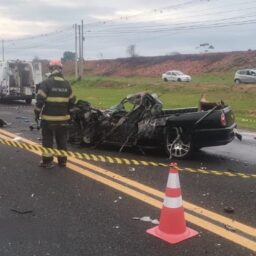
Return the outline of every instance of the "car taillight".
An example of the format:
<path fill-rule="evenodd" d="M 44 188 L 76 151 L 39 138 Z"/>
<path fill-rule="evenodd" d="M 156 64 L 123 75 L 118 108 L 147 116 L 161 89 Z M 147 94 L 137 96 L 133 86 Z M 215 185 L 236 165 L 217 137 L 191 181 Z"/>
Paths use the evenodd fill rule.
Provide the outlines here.
<path fill-rule="evenodd" d="M 226 126 L 227 125 L 226 120 L 225 114 L 222 112 L 221 114 L 220 121 L 222 126 Z"/>

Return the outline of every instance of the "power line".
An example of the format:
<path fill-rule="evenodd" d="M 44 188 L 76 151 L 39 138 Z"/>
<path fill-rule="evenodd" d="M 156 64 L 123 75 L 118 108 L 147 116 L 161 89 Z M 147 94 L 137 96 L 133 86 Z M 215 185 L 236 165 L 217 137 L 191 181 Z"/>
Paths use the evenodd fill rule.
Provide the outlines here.
<path fill-rule="evenodd" d="M 171 31 L 184 30 L 188 30 L 192 28 L 195 29 L 226 26 L 232 26 L 248 24 L 254 24 L 255 19 L 250 19 L 244 20 L 242 19 L 253 17 L 251 18 L 255 18 L 255 14 L 250 16 L 236 17 L 237 18 L 232 17 L 232 18 L 216 20 L 211 20 L 211 23 L 199 22 L 183 23 L 171 24 L 167 26 L 149 26 L 147 27 L 145 26 L 141 28 L 136 28 L 136 33 L 149 33 L 154 32 Z M 100 36 L 106 36 L 126 34 L 131 34 L 135 33 L 135 28 L 131 29 L 125 29 L 121 30 L 106 31 L 96 32 L 92 34 L 88 33 L 86 36 L 90 38 Z M 239 19 L 240 20 L 234 22 L 235 19 Z M 226 22 L 230 20 L 232 20 L 232 22 Z"/>
<path fill-rule="evenodd" d="M 9 43 L 10 42 L 14 42 L 30 40 L 42 38 L 57 35 L 55 34 L 60 34 L 64 32 L 72 29 L 72 27 L 68 26 L 69 27 L 62 28 L 62 29 L 50 32 L 36 35 L 32 36 L 28 36 L 20 38 L 9 39 L 5 40 L 5 41 Z"/>
<path fill-rule="evenodd" d="M 153 25 L 147 25 L 144 23 L 150 23 L 148 22 L 138 22 L 136 23 L 129 23 L 129 25 L 135 25 L 133 26 L 128 26 L 125 24 L 122 25 L 118 24 L 106 27 L 101 30 L 95 30 L 95 32 L 108 31 L 110 27 L 110 29 L 115 29 L 115 31 L 116 31 L 121 28 L 125 28 L 126 29 L 130 28 L 132 29 L 142 27 L 150 27 Z M 225 13 L 226 14 L 232 13 L 235 11 L 233 10 L 230 12 L 227 11 L 210 13 L 205 13 L 202 15 L 196 15 L 184 16 L 182 20 L 189 18 L 193 18 L 204 17 L 211 18 L 210 14 L 211 15 L 213 15 L 215 17 Z M 239 10 L 239 12 L 243 11 L 244 10 L 255 10 L 256 5 L 254 8 L 252 7 L 244 9 Z M 158 26 L 164 26 L 176 24 L 177 23 L 169 23 L 165 25 L 161 24 L 158 24 Z M 208 20 L 204 20 L 194 21 L 195 22 L 208 22 L 212 20 L 206 19 Z M 236 19 L 237 17 L 238 16 L 233 16 L 229 18 L 226 19 Z M 245 15 L 247 16 L 240 16 L 238 17 L 244 18 L 248 17 L 249 13 Z M 94 30 L 85 31 L 88 33 L 89 32 L 94 32 Z M 180 19 L 175 18 L 175 21 L 177 21 Z M 186 22 L 182 24 L 188 23 L 192 23 L 190 22 Z M 177 24 L 181 24 L 183 23 L 179 23 Z M 255 15 L 255 13 L 252 14 Z"/>
<path fill-rule="evenodd" d="M 138 14 L 128 15 L 121 16 L 114 18 L 102 21 L 100 21 L 88 23 L 84 24 L 88 27 L 94 25 L 101 25 L 109 23 L 114 21 L 123 20 L 127 20 L 131 18 L 137 17 L 143 14 L 155 12 L 159 11 L 160 12 L 164 9 L 177 9 L 182 7 L 186 5 L 193 4 L 195 3 L 195 0 L 193 1 L 189 0 L 191 1 L 185 1 L 184 3 L 172 5 L 166 6 L 159 8 L 152 9 L 148 11 L 143 11 Z M 203 0 L 196 0 L 196 2 L 200 2 Z M 217 1 L 219 0 L 214 0 Z"/>

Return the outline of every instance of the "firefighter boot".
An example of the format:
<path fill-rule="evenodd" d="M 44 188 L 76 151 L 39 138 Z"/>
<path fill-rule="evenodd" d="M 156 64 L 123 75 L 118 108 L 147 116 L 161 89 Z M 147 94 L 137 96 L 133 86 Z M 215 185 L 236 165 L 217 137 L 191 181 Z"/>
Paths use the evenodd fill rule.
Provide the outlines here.
<path fill-rule="evenodd" d="M 39 167 L 41 167 L 49 169 L 53 168 L 54 166 L 53 162 L 44 162 L 42 159 L 39 164 Z"/>

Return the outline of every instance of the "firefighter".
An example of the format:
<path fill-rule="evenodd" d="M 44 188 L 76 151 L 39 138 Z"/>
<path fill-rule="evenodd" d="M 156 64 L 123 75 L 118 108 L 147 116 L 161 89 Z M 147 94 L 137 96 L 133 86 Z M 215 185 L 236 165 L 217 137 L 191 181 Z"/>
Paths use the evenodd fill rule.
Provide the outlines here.
<path fill-rule="evenodd" d="M 75 101 L 75 98 L 72 93 L 72 89 L 70 83 L 64 79 L 62 71 L 62 63 L 58 60 L 52 60 L 49 64 L 49 69 L 50 73 L 47 79 L 42 82 L 39 86 L 36 98 L 35 113 L 35 118 L 37 122 L 41 116 L 42 139 L 42 143 L 43 147 L 48 148 L 53 148 L 54 138 L 55 138 L 58 149 L 63 150 L 67 150 L 67 141 L 68 123 L 70 119 L 69 111 L 70 111 Z M 49 152 L 43 152 L 42 157 L 39 166 L 47 168 L 53 168 L 53 155 Z M 58 156 L 58 162 L 59 166 L 66 167 L 67 158 L 66 156 Z"/>

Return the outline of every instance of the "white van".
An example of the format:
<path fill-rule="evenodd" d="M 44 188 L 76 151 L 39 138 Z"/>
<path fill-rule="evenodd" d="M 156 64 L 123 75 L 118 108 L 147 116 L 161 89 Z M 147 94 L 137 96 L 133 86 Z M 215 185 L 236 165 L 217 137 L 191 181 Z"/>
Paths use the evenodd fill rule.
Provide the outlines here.
<path fill-rule="evenodd" d="M 16 60 L 11 60 L 5 61 L 0 62 L 0 100 L 25 100 L 29 104 L 30 104 L 35 95 L 35 89 L 36 85 L 42 81 L 42 72 L 41 63 L 37 62 L 32 62 Z"/>

